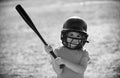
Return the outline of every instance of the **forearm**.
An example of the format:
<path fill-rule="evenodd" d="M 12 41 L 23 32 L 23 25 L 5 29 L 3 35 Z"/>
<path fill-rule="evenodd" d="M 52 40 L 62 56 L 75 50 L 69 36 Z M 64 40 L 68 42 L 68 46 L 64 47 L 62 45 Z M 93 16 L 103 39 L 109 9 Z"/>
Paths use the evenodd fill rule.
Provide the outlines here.
<path fill-rule="evenodd" d="M 56 61 L 52 61 L 51 63 L 54 70 L 57 74 L 61 74 L 63 72 L 63 68 L 62 70 L 59 65 L 56 63 L 54 62 Z"/>
<path fill-rule="evenodd" d="M 78 64 L 75 64 L 66 60 L 64 60 L 64 62 L 65 66 L 71 69 L 72 71 L 83 74 L 85 70 L 86 69 L 82 66 Z"/>

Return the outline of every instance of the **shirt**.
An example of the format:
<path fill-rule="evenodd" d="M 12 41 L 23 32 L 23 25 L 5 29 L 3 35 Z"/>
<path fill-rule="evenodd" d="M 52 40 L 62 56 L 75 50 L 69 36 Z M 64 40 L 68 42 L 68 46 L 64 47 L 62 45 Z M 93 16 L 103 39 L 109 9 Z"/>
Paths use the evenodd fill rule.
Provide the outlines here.
<path fill-rule="evenodd" d="M 57 56 L 69 61 L 73 63 L 78 64 L 84 63 L 84 58 L 83 60 L 84 57 L 88 59 L 89 62 L 90 57 L 89 59 L 89 55 L 87 51 L 85 50 L 71 50 L 65 47 L 61 47 L 57 49 L 54 50 L 56 51 L 54 51 Z M 57 75 L 57 78 L 84 78 L 84 72 L 83 74 L 77 73 L 73 71 L 69 68 L 65 66 L 63 69 L 63 72 L 61 74 Z M 87 65 L 86 63 L 85 65 Z"/>

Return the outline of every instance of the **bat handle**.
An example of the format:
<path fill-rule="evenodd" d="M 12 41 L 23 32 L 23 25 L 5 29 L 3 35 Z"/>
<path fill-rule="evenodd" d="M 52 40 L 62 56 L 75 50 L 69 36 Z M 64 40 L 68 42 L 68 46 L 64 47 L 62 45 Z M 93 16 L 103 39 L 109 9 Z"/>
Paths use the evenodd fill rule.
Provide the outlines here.
<path fill-rule="evenodd" d="M 65 66 L 66 65 L 62 64 L 60 65 L 60 69 L 64 68 Z"/>
<path fill-rule="evenodd" d="M 50 54 L 56 59 L 57 57 L 52 50 L 51 52 L 50 50 Z"/>

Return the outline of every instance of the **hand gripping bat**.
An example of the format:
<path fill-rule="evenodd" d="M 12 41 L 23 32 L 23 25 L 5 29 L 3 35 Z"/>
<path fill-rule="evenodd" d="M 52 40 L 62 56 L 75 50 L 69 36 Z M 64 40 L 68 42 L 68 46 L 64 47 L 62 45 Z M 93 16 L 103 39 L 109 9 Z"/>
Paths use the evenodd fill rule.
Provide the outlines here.
<path fill-rule="evenodd" d="M 28 15 L 20 4 L 19 3 L 16 7 L 16 9 L 21 16 L 28 25 L 38 36 L 44 44 L 45 45 L 47 46 L 48 45 L 41 35 L 38 31 L 34 24 Z M 52 50 L 50 53 L 56 60 L 57 57 Z M 63 68 L 64 67 L 63 63 L 61 66 L 60 64 L 60 68 Z"/>

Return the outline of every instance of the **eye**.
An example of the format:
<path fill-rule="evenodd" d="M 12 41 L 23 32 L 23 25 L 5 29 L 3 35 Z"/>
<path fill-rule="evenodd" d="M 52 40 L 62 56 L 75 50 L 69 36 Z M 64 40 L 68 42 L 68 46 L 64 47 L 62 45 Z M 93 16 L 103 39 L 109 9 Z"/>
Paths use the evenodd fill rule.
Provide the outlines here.
<path fill-rule="evenodd" d="M 81 35 L 77 35 L 77 38 L 82 38 L 82 36 Z"/>
<path fill-rule="evenodd" d="M 71 33 L 69 33 L 68 36 L 72 37 L 74 35 Z"/>
<path fill-rule="evenodd" d="M 70 36 L 73 36 L 73 34 L 70 34 Z"/>
<path fill-rule="evenodd" d="M 80 35 L 77 35 L 77 37 L 80 37 Z"/>

